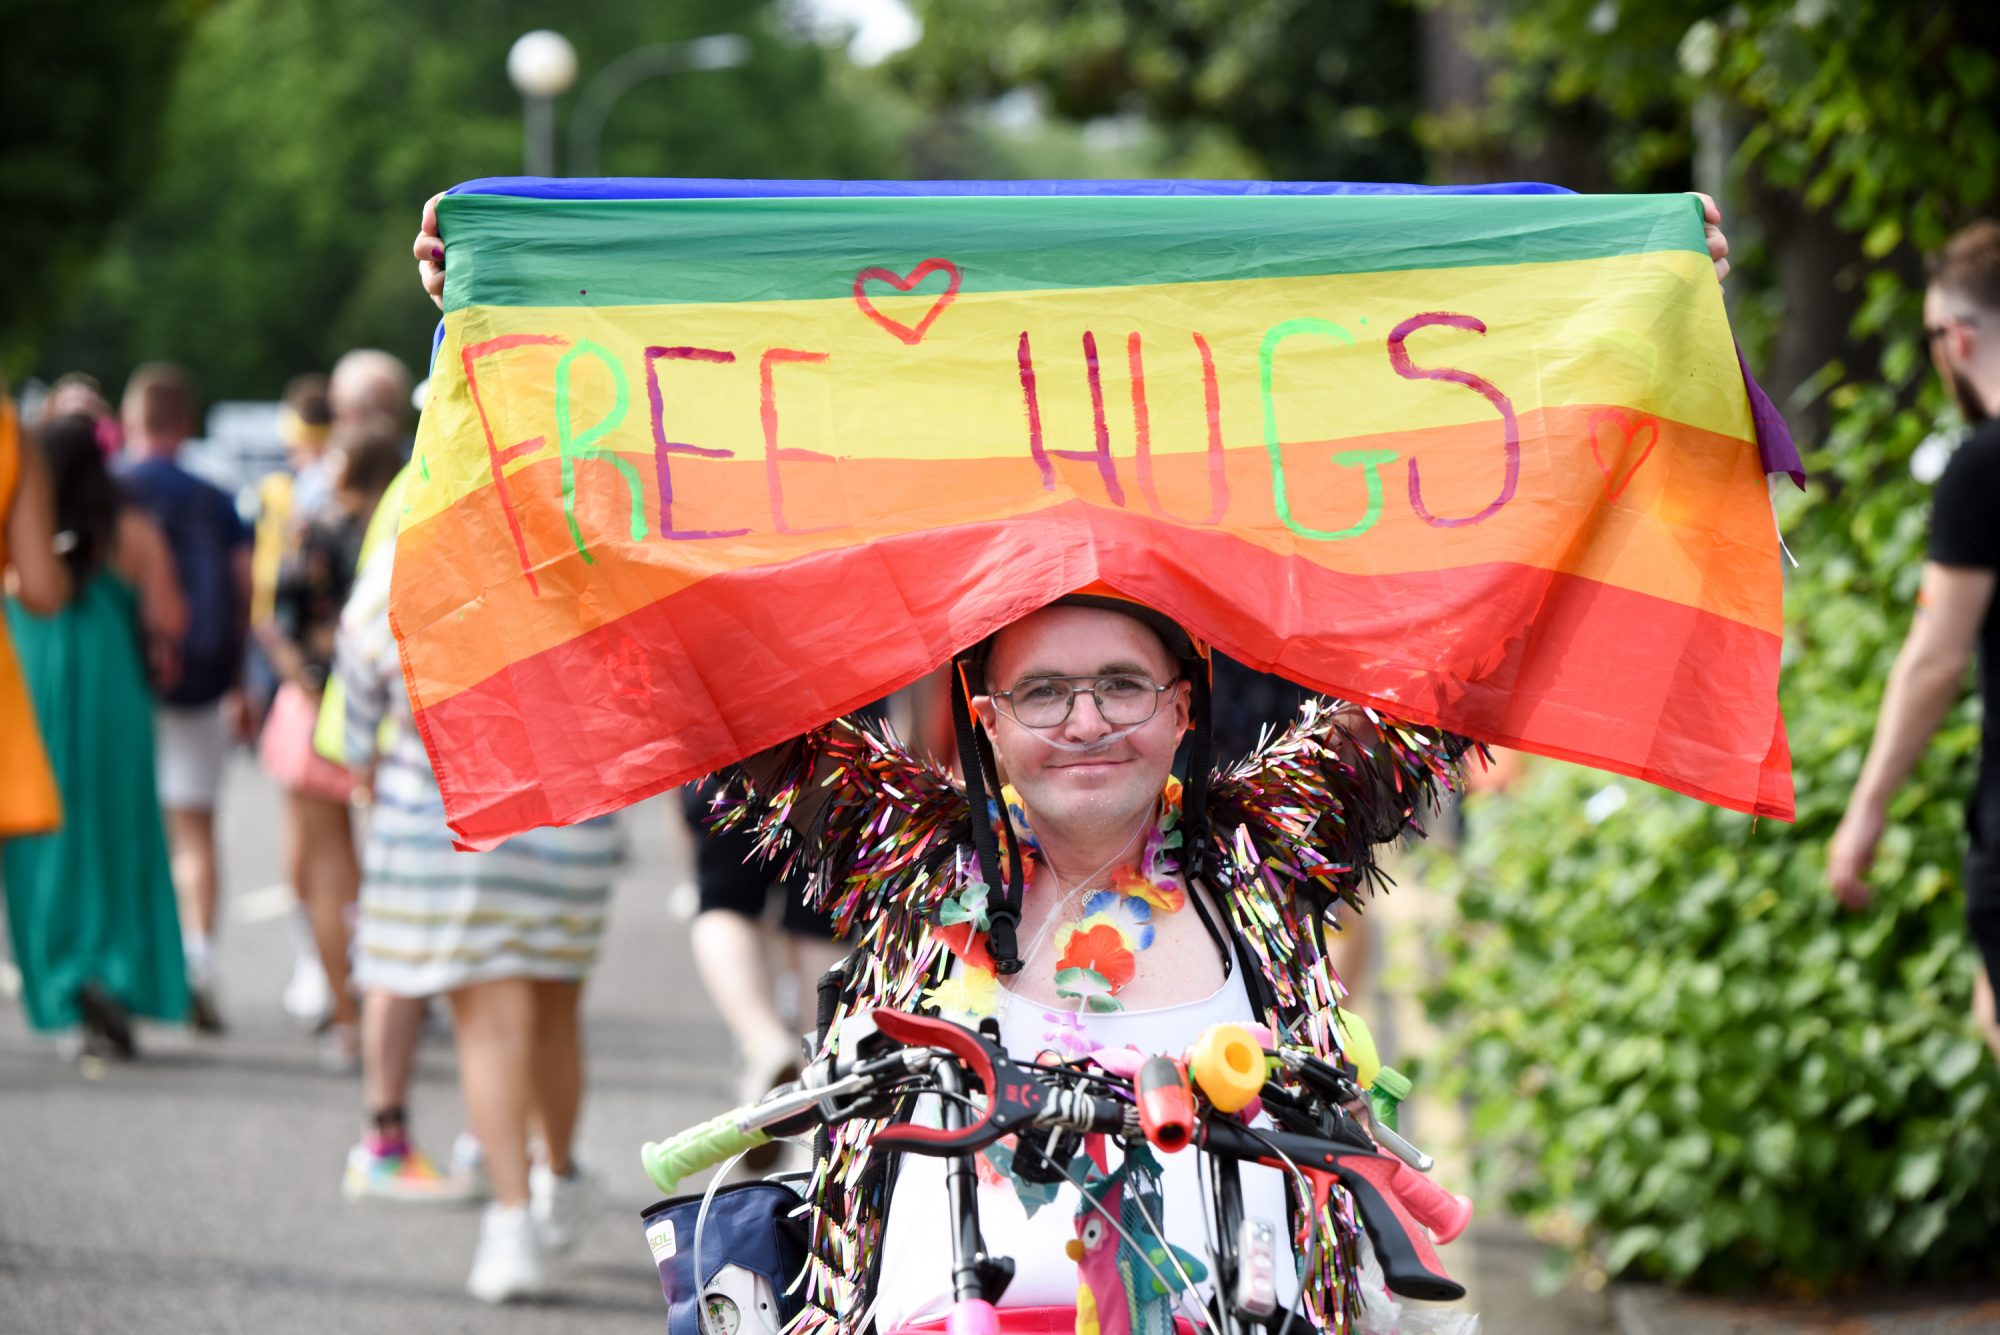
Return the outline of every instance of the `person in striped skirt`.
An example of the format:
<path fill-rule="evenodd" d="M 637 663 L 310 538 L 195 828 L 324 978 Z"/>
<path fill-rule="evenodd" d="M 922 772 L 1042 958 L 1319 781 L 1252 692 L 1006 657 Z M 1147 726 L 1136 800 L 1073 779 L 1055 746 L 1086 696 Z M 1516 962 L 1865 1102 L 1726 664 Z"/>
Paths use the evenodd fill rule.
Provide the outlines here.
<path fill-rule="evenodd" d="M 470 1128 L 482 1148 L 493 1197 L 487 1206 L 467 1291 L 488 1303 L 535 1296 L 547 1288 L 545 1258 L 569 1249 L 588 1213 L 594 1185 L 570 1153 L 584 1084 L 578 1007 L 583 982 L 598 955 L 613 877 L 623 861 L 623 838 L 614 817 L 531 831 L 483 854 L 455 851 L 436 780 L 416 730 L 387 616 L 393 541 L 368 560 L 343 613 L 335 665 L 346 695 L 346 755 L 370 804 L 355 946 L 357 985 L 370 995 L 449 998 L 456 1033 L 462 1093 Z M 350 1172 L 410 1154 L 402 1102 L 411 1055 L 406 1051 L 370 1053 L 364 1042 L 364 1064 L 378 1064 L 388 1078 L 366 1082 L 388 1106 L 370 1107 L 370 1128 L 350 1159 Z M 531 1123 L 539 1130 L 544 1157 L 531 1165 L 527 1142 Z"/>

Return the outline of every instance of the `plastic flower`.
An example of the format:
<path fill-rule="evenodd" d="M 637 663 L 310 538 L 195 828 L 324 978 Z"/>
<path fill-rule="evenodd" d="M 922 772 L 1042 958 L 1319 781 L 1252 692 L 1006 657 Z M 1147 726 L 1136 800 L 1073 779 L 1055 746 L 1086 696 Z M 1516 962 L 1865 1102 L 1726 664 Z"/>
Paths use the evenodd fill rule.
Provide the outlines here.
<path fill-rule="evenodd" d="M 1082 1000 L 1088 1010 L 1094 1013 L 1105 1013 L 1123 1010 L 1123 1005 L 1112 994 L 1111 986 L 1097 970 L 1080 967 L 1058 969 L 1054 977 L 1058 996 Z"/>
<path fill-rule="evenodd" d="M 1186 889 L 1165 872 L 1155 877 L 1149 877 L 1135 868 L 1128 866 L 1119 869 L 1113 876 L 1113 886 L 1121 895 L 1141 900 L 1163 913 L 1177 912 L 1186 905 Z"/>
<path fill-rule="evenodd" d="M 983 881 L 970 881 L 957 897 L 944 899 L 937 907 L 937 922 L 946 927 L 970 923 L 979 931 L 987 931 L 990 927 L 988 909 L 990 889 Z"/>
<path fill-rule="evenodd" d="M 1114 993 L 1130 983 L 1136 972 L 1134 943 L 1118 925 L 1101 913 L 1088 917 L 1066 930 L 1059 946 L 1057 965 L 1059 985 L 1061 972 L 1072 968 L 1093 971 L 1101 977 L 1109 991 Z"/>
<path fill-rule="evenodd" d="M 988 946 L 988 939 L 984 924 L 977 920 L 962 920 L 952 924 L 934 928 L 934 934 L 955 957 L 967 965 L 992 972 L 993 962 Z M 954 901 L 946 901 L 947 907 Z"/>
<path fill-rule="evenodd" d="M 1098 891 L 1086 897 L 1082 907 L 1086 917 L 1101 916 L 1119 926 L 1131 943 L 1141 950 L 1148 949 L 1153 944 L 1155 933 L 1152 923 L 1153 905 L 1143 898 L 1127 896 L 1116 890 Z"/>
<path fill-rule="evenodd" d="M 1065 1060 L 1075 1060 L 1098 1050 L 1102 1046 L 1088 1035 L 1079 1017 L 1071 1012 L 1043 1011 L 1043 1018 L 1049 1027 L 1044 1029 L 1041 1040 L 1045 1050 L 1056 1052 Z"/>
<path fill-rule="evenodd" d="M 944 1018 L 958 1022 L 974 1022 L 997 1013 L 1000 999 L 1000 988 L 993 970 L 966 963 L 957 975 L 924 993 L 925 1001 L 935 1007 Z"/>

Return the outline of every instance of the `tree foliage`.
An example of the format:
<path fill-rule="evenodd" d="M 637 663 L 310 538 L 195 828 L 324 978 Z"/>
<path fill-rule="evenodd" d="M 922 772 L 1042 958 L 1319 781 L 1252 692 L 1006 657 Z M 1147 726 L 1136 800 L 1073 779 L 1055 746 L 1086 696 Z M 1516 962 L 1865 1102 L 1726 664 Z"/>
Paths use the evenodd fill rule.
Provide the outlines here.
<path fill-rule="evenodd" d="M 1418 97 L 1416 12 L 1409 4 L 1329 4 L 1308 0 L 919 0 L 923 40 L 899 62 L 899 71 L 921 99 L 947 105 L 1023 89 L 1034 89 L 1056 115 L 1076 120 L 1137 115 L 1179 137 L 1184 153 L 1196 152 L 1205 135 L 1220 134 L 1249 154 L 1259 170 L 1273 177 L 1421 180 L 1425 164 L 1411 133 Z"/>
<path fill-rule="evenodd" d="M 521 102 L 503 74 L 508 47 L 521 32 L 550 21 L 546 7 L 519 0 L 222 0 L 198 26 L 165 117 L 158 184 L 119 230 L 71 317 L 41 350 L 46 373 L 83 366 L 113 381 L 138 360 L 167 356 L 188 363 L 211 396 L 271 397 L 290 373 L 324 367 L 346 347 L 376 344 L 422 365 L 436 313 L 416 285 L 409 249 L 424 198 L 460 180 L 521 171 Z M 666 9 L 642 6 L 572 8 L 556 20 L 579 51 L 579 86 L 618 54 L 645 44 L 738 30 L 752 41 L 752 55 L 740 69 L 675 75 L 636 86 L 611 112 L 601 147 L 607 175 L 875 175 L 894 162 L 890 134 L 835 83 L 829 54 L 775 20 L 776 5 L 695 0 Z M 565 114 L 581 88 L 561 99 Z"/>
<path fill-rule="evenodd" d="M 0 281 L 0 371 L 21 368 L 39 335 L 50 326 L 88 269 L 122 210 L 144 190 L 157 164 L 160 118 L 186 38 L 201 7 L 195 0 L 106 0 L 86 6 L 55 0 L 9 0 L 0 10 L 0 229 L 4 228 L 4 279 Z"/>
<path fill-rule="evenodd" d="M 1624 189 L 1657 188 L 1664 175 L 1684 170 L 1704 150 L 1715 156 L 1709 182 L 1736 197 L 1737 266 L 1755 289 L 1736 311 L 1753 356 L 1774 348 L 1783 389 L 1803 379 L 1809 395 L 1848 374 L 1874 371 L 1851 355 L 1855 344 L 1880 352 L 1878 335 L 1908 319 L 1917 255 L 1936 247 L 1952 229 L 2000 205 L 2000 139 L 1992 110 L 2000 81 L 2000 9 L 1981 0 L 1714 0 L 1665 7 L 1622 0 L 1485 0 L 1471 10 L 1453 0 L 1428 0 L 1438 8 L 1465 14 L 1463 37 L 1492 71 L 1482 105 L 1455 117 L 1431 117 L 1419 135 L 1435 151 L 1531 145 L 1564 122 L 1589 121 L 1612 183 Z"/>
<path fill-rule="evenodd" d="M 1877 875 L 1882 897 L 1867 913 L 1845 913 L 1825 887 L 1823 854 L 1859 770 L 1889 665 L 1907 629 L 1927 527 L 1924 490 L 1905 466 L 1922 433 L 1919 416 L 1897 410 L 1889 389 L 1868 390 L 1843 415 L 1844 438 L 1813 463 L 1848 484 L 1834 500 L 1821 483 L 1797 515 L 1791 539 L 1806 564 L 1791 580 L 1783 703 L 1794 748 L 1798 824 L 1757 822 L 1640 784 L 1549 763 L 1520 792 L 1475 805 L 1464 863 L 1440 873 L 1457 891 L 1467 926 L 1447 946 L 1454 965 L 1436 1001 L 1455 1020 L 1461 1088 L 1476 1101 L 1475 1134 L 1493 1185 L 1511 1186 L 1510 1203 L 1557 1225 L 1568 1242 L 1599 1246 L 1608 1269 L 1709 1284 L 1944 1274 L 1986 1263 L 2000 1219 L 2000 1080 L 1967 1016 L 1976 959 L 1965 938 L 1961 879 L 1962 802 L 1978 737 L 1973 707 L 1959 710 L 1895 804 Z"/>
<path fill-rule="evenodd" d="M 1994 197 L 2000 167 L 1991 107 L 2000 65 L 2000 10 L 1972 0 L 1713 0 L 1666 7 L 1621 0 L 1491 0 L 1479 6 L 1470 37 L 1494 68 L 1488 134 L 1509 134 L 1567 108 L 1590 107 L 1602 114 L 1607 155 L 1622 183 L 1633 187 L 1663 163 L 1687 159 L 1694 150 L 1691 116 L 1703 97 L 1719 98 L 1744 136 L 1738 166 L 1754 168 L 1769 186 L 1796 194 L 1807 209 L 1832 208 L 1841 226 L 1868 237 L 1871 258 L 1885 257 L 1907 235 L 1926 248 Z"/>
<path fill-rule="evenodd" d="M 1810 496 L 1783 500 L 1786 531 L 1804 566 L 1790 577 L 1783 689 L 1798 788 L 1797 824 L 1759 823 L 1631 782 L 1548 765 L 1521 791 L 1478 806 L 1466 865 L 1442 874 L 1458 887 L 1466 921 L 1437 1002 L 1461 1034 L 1458 1066 L 1493 1180 L 1577 1247 L 1598 1248 L 1608 1269 L 1710 1285 L 1925 1276 L 1990 1267 L 1990 1240 L 2000 1228 L 2000 1081 L 1966 1014 L 1977 964 L 1963 927 L 1963 802 L 1979 737 L 1970 703 L 1955 714 L 1893 806 L 1871 911 L 1846 914 L 1824 886 L 1824 853 L 1865 755 L 1889 666 L 1909 626 L 1930 506 L 1909 458 L 1935 427 L 1940 400 L 1921 349 L 1914 253 L 1995 204 L 2000 131 L 1989 111 L 1997 45 L 1991 8 L 1865 0 L 1747 1 L 1677 10 L 1559 0 L 1508 6 L 1497 50 L 1561 101 L 1587 100 L 1625 128 L 1611 143 L 1636 171 L 1684 151 L 1702 99 L 1716 99 L 1742 133 L 1733 166 L 1797 210 L 1829 216 L 1861 259 L 1818 280 L 1854 284 L 1853 321 L 1834 341 L 1879 353 L 1841 358 L 1814 379 L 1830 423 Z M 1769 262 L 1782 264 L 1790 237 L 1767 239 Z M 1499 79 L 1500 100 L 1527 95 Z"/>

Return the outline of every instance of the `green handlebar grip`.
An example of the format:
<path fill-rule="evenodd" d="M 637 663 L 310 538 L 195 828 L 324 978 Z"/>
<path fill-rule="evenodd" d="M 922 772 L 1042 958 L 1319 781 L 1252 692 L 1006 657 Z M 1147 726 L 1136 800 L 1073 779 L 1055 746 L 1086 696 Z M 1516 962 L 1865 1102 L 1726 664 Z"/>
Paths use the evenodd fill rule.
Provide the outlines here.
<path fill-rule="evenodd" d="M 770 1138 L 763 1130 L 739 1130 L 735 1122 L 740 1112 L 729 1112 L 659 1142 L 647 1142 L 641 1149 L 641 1162 L 650 1179 L 662 1192 L 672 1194 L 682 1178 L 726 1160 L 744 1151 L 767 1143 Z"/>

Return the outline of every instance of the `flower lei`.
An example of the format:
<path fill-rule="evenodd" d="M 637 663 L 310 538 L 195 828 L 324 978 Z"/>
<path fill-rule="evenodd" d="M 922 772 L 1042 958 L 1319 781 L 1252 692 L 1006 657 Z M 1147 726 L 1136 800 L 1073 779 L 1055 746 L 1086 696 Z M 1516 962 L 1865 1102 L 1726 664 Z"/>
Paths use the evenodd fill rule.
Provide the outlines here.
<path fill-rule="evenodd" d="M 1124 1009 L 1117 995 L 1137 976 L 1137 955 L 1154 944 L 1156 914 L 1175 914 L 1187 904 L 1187 891 L 1178 879 L 1175 853 L 1185 842 L 1180 822 L 1181 784 L 1170 776 L 1160 800 L 1158 814 L 1138 858 L 1115 869 L 1110 887 L 1085 894 L 1078 919 L 1060 924 L 1054 931 L 1056 993 L 1093 1013 L 1111 1013 Z M 957 894 L 944 897 L 935 909 L 936 934 L 959 962 L 955 974 L 923 995 L 946 1018 L 970 1025 L 998 1013 L 1001 989 L 988 948 L 990 887 L 967 864 Z M 1008 818 L 1021 844 L 1025 865 L 1041 856 L 1027 816 L 1013 788 L 1002 790 Z"/>

